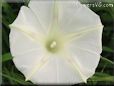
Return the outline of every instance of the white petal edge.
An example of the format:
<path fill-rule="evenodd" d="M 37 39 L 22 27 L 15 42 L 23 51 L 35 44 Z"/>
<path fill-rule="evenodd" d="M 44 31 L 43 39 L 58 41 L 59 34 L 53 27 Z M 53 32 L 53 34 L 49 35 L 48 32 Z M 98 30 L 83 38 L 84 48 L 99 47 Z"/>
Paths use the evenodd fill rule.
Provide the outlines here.
<path fill-rule="evenodd" d="M 59 15 L 61 16 L 60 25 L 62 31 L 67 34 L 70 33 L 79 31 L 87 27 L 92 27 L 92 26 L 94 27 L 96 25 L 102 25 L 101 22 L 100 18 L 97 14 L 92 11 L 87 7 L 84 5 L 82 5 L 78 2 L 73 2 L 72 0 L 72 3 L 64 2 L 65 3 L 60 3 L 59 5 L 60 13 Z"/>
<path fill-rule="evenodd" d="M 17 17 L 13 23 L 8 26 L 11 26 L 20 28 L 21 26 L 28 26 L 24 28 L 22 28 L 20 29 L 25 29 L 26 30 L 40 33 L 44 33 L 44 32 L 43 28 L 42 28 L 40 23 L 37 19 L 35 15 L 30 8 L 26 7 L 27 6 L 22 6 L 20 9 L 19 13 Z"/>
<path fill-rule="evenodd" d="M 47 31 L 48 30 L 50 25 L 52 22 L 53 13 L 54 1 L 50 0 L 45 1 L 47 0 L 42 1 L 38 0 L 40 1 L 35 0 L 31 0 L 28 6 L 29 6 L 32 11 L 33 11 L 37 18 L 40 22 L 43 28 L 43 30 L 44 28 L 46 33 Z"/>

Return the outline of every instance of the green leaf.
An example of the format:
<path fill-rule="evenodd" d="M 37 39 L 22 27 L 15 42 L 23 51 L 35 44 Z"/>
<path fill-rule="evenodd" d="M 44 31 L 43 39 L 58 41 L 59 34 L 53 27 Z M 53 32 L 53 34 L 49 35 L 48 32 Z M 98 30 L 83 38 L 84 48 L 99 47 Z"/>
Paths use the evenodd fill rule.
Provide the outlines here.
<path fill-rule="evenodd" d="M 110 60 L 105 57 L 100 56 L 102 57 L 101 58 L 100 62 L 98 66 L 99 70 L 101 70 L 102 73 L 105 69 L 111 68 L 112 69 L 113 69 L 114 63 L 114 62 Z M 110 70 L 109 69 L 109 71 L 110 71 Z"/>
<path fill-rule="evenodd" d="M 4 29 L 6 28 L 3 28 L 2 33 L 2 37 L 4 41 L 5 42 L 7 47 L 9 47 L 9 43 L 8 38 L 9 40 L 8 35 L 8 34 L 6 30 Z"/>
<path fill-rule="evenodd" d="M 104 73 L 98 72 L 96 72 L 94 76 L 87 80 L 90 81 L 105 81 L 114 82 L 114 76 Z"/>
<path fill-rule="evenodd" d="M 32 85 L 32 83 L 24 81 L 24 80 L 20 78 L 20 79 L 16 77 L 8 76 L 10 75 L 5 74 L 1 73 L 3 74 L 0 73 L 0 75 L 10 80 L 12 80 L 20 84 L 27 85 Z M 15 73 L 14 75 L 16 75 Z"/>
<path fill-rule="evenodd" d="M 2 58 L 2 62 L 4 62 L 8 61 L 12 59 L 11 53 L 7 53 L 3 55 Z"/>
<path fill-rule="evenodd" d="M 32 83 L 31 82 L 27 82 L 25 81 L 25 77 L 22 75 L 24 74 L 22 74 L 18 71 L 15 70 L 14 67 L 10 67 L 9 70 L 7 67 L 3 67 L 2 73 L 0 73 L 1 77 L 2 75 L 4 79 L 9 80 L 7 81 L 11 83 L 10 84 L 14 85 L 18 84 L 25 85 L 32 85 Z M 4 83 L 3 82 L 3 84 L 4 84 Z M 6 82 L 6 84 L 7 84 L 7 83 Z"/>
<path fill-rule="evenodd" d="M 108 47 L 104 46 L 103 47 L 103 51 L 109 52 L 113 53 L 114 51 L 114 50 Z"/>
<path fill-rule="evenodd" d="M 105 61 L 108 65 L 109 64 L 114 65 L 114 62 L 104 57 L 101 57 L 101 60 Z"/>
<path fill-rule="evenodd" d="M 23 0 L 25 5 L 28 6 L 28 3 L 31 1 L 29 0 Z"/>

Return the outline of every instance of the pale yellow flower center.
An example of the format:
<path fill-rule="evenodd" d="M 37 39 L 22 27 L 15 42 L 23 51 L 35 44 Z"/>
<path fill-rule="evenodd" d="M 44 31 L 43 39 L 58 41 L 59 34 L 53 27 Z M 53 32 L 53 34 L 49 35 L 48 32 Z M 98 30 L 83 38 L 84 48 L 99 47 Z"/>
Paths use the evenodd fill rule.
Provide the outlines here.
<path fill-rule="evenodd" d="M 57 44 L 56 41 L 54 41 L 50 44 L 50 48 L 52 48 L 52 49 L 56 47 Z"/>
<path fill-rule="evenodd" d="M 57 40 L 55 40 L 51 39 L 53 40 L 48 40 L 46 43 L 46 48 L 49 52 L 54 53 L 58 52 L 60 48 L 60 47 Z"/>

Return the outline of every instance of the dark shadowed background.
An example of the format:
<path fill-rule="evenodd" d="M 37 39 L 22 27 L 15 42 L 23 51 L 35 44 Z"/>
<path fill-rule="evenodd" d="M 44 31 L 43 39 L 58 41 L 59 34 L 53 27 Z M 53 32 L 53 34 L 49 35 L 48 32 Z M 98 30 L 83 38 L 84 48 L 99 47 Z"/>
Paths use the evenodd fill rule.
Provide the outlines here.
<path fill-rule="evenodd" d="M 104 24 L 103 35 L 102 41 L 103 47 L 103 51 L 101 55 L 102 55 L 100 62 L 97 68 L 96 72 L 93 77 L 92 77 L 88 79 L 88 83 L 86 85 L 114 85 L 114 46 L 113 48 L 114 42 L 114 7 L 102 7 L 104 6 L 98 7 L 92 7 L 91 5 L 90 9 L 92 10 L 100 16 L 103 26 Z M 0 76 L 2 76 L 2 85 L 9 85 L 7 84 L 14 85 L 34 85 L 30 82 L 26 82 L 24 81 L 25 79 L 22 73 L 19 72 L 16 68 L 12 61 L 12 57 L 10 53 L 9 44 L 9 36 L 10 30 L 8 26 L 8 25 L 12 23 L 15 19 L 16 18 L 21 6 L 24 5 L 26 5 L 27 7 L 28 2 L 27 0 L 24 2 L 8 2 L 4 0 L 4 2 L 2 4 L 2 73 L 0 73 Z M 96 2 L 84 2 L 84 0 L 80 0 L 83 2 L 81 3 L 87 4 L 92 3 L 94 4 Z M 102 2 L 102 4 L 106 4 L 109 2 Z M 113 1 L 109 3 L 112 3 L 114 5 L 114 2 L 113 0 L 110 1 Z M 86 84 L 78 84 L 80 85 L 84 85 Z M 95 1 L 97 0 L 93 0 Z"/>

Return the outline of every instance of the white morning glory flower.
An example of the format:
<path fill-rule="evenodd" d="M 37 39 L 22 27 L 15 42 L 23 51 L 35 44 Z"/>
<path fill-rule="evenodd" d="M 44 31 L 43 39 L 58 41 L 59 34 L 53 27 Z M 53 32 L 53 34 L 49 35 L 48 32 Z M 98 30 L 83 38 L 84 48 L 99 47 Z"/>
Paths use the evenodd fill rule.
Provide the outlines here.
<path fill-rule="evenodd" d="M 34 0 L 34 1 L 31 0 L 28 6 L 29 7 L 23 6 L 22 6 L 18 15 L 16 19 L 10 26 L 11 30 L 10 35 L 10 47 L 13 58 L 14 64 L 16 65 L 17 69 L 23 73 L 26 78 L 26 81 L 29 80 L 36 84 L 73 84 L 85 82 L 86 83 L 88 78 L 90 78 L 95 72 L 95 70 L 99 62 L 101 51 L 102 53 L 102 41 L 101 43 L 103 25 L 102 24 L 98 15 L 97 15 L 84 5 L 81 4 L 77 1 L 53 1 L 49 0 L 41 1 Z"/>

